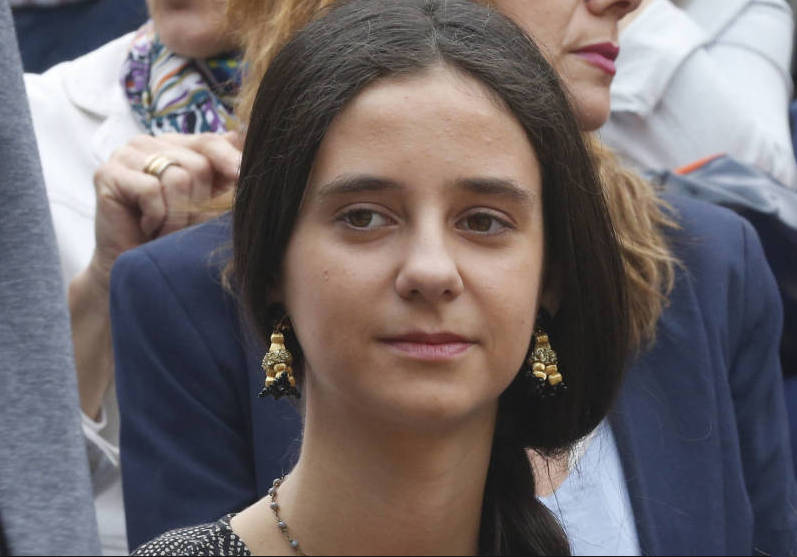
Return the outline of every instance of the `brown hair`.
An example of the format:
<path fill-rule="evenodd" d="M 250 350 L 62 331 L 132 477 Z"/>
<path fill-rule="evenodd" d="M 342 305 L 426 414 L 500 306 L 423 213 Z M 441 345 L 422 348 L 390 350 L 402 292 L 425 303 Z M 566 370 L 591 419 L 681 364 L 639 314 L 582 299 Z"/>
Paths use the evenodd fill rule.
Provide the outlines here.
<path fill-rule="evenodd" d="M 588 142 L 596 158 L 596 163 L 604 188 L 608 209 L 616 226 L 628 282 L 629 330 L 632 346 L 642 348 L 655 342 L 657 322 L 667 303 L 667 298 L 673 287 L 677 260 L 672 254 L 666 241 L 664 230 L 678 226 L 666 214 L 671 210 L 657 195 L 652 185 L 632 170 L 622 166 L 613 153 L 593 136 L 589 136 Z M 261 0 L 230 0 L 229 11 L 241 43 L 246 46 L 244 57 L 249 69 L 240 94 L 237 110 L 241 122 L 248 121 L 260 81 L 274 57 L 289 38 L 308 23 L 322 8 L 331 4 L 334 0 L 276 0 L 265 3 Z M 220 212 L 229 209 L 230 196 L 213 204 Z"/>

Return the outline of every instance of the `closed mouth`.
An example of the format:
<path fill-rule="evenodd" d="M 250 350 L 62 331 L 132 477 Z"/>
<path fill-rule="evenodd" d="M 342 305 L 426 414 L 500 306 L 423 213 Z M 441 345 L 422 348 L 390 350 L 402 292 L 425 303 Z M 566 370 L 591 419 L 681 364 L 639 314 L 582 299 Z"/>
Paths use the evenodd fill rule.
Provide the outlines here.
<path fill-rule="evenodd" d="M 411 358 L 432 361 L 443 361 L 453 359 L 465 353 L 477 343 L 459 335 L 448 333 L 412 333 L 395 337 L 382 339 L 382 341 L 393 349 Z"/>
<path fill-rule="evenodd" d="M 600 69 L 613 76 L 617 73 L 615 61 L 619 55 L 620 51 L 619 47 L 609 42 L 601 43 L 593 44 L 575 51 L 573 53 L 579 56 L 592 65 Z"/>

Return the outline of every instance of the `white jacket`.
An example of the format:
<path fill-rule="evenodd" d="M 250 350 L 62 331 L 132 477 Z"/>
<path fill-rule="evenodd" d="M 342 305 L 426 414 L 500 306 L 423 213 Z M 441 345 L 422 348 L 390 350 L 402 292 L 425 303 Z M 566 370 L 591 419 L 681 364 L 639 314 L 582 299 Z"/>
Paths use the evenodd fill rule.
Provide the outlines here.
<path fill-rule="evenodd" d="M 67 285 L 74 276 L 88 266 L 95 246 L 94 221 L 96 207 L 93 173 L 114 151 L 145 130 L 134 117 L 120 84 L 121 69 L 133 36 L 129 34 L 77 60 L 60 64 L 41 75 L 26 74 L 25 80 L 65 281 Z M 95 504 L 104 554 L 109 555 L 124 555 L 128 554 L 119 464 L 119 415 L 114 388 L 106 395 L 100 424 L 83 415 L 83 427 L 88 443 L 95 497 Z"/>
<path fill-rule="evenodd" d="M 794 24 L 790 7 L 785 0 L 685 0 L 674 3 L 669 0 L 656 0 L 632 22 L 620 37 L 621 54 L 617 62 L 618 72 L 612 87 L 612 112 L 610 120 L 600 131 L 601 138 L 620 155 L 624 161 L 641 170 L 674 169 L 718 153 L 727 153 L 763 169 L 789 187 L 797 188 L 797 169 L 789 131 L 788 109 L 792 92 L 790 66 Z"/>

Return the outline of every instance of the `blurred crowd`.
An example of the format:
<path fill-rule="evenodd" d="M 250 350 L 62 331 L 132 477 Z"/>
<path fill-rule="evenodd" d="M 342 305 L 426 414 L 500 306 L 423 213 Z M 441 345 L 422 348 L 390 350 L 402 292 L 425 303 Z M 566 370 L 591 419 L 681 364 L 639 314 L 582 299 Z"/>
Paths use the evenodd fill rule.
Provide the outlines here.
<path fill-rule="evenodd" d="M 328 0 L 12 0 L 0 8 L 0 61 L 2 114 L 0 216 L 0 341 L 0 431 L 0 554 L 127 554 L 167 531 L 217 520 L 270 496 L 271 481 L 291 471 L 302 439 L 302 414 L 294 403 L 259 399 L 269 338 L 246 317 L 235 271 L 231 273 L 233 222 L 238 222 L 242 178 L 266 109 L 257 109 L 258 85 L 282 49 Z M 797 117 L 794 7 L 785 0 L 499 0 L 488 3 L 523 26 L 561 77 L 603 185 L 627 277 L 631 355 L 615 407 L 562 460 L 529 451 L 539 499 L 556 515 L 577 554 L 590 548 L 597 554 L 793 554 L 797 549 L 797 250 Z M 577 26 L 587 20 L 618 43 L 598 45 L 580 56 L 603 68 L 600 78 L 582 78 L 580 66 L 562 54 L 572 42 L 595 38 Z M 590 490 L 571 479 L 589 468 L 604 470 Z M 590 505 L 609 481 L 624 485 L 620 494 Z M 613 518 L 596 520 L 600 504 Z"/>

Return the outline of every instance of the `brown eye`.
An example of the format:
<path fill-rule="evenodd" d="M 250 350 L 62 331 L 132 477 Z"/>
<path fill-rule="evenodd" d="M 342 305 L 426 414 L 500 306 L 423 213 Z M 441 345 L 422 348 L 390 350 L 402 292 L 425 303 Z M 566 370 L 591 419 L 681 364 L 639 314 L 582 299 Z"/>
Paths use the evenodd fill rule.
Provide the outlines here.
<path fill-rule="evenodd" d="M 374 214 L 372 211 L 360 210 L 349 213 L 348 218 L 349 223 L 354 227 L 359 228 L 366 228 L 371 225 L 374 219 Z"/>
<path fill-rule="evenodd" d="M 495 220 L 493 217 L 485 214 L 476 214 L 467 218 L 467 226 L 469 230 L 477 232 L 488 232 L 490 231 Z"/>

